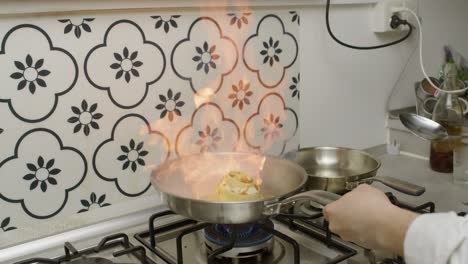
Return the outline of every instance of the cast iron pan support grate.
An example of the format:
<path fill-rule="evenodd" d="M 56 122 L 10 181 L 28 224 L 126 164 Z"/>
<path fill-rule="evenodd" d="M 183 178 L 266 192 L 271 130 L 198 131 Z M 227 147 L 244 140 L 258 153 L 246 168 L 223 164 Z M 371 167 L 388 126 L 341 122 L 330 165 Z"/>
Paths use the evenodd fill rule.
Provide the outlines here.
<path fill-rule="evenodd" d="M 230 250 L 234 248 L 236 240 L 238 234 L 237 233 L 236 226 L 232 226 L 232 231 L 230 243 L 222 247 L 217 249 L 208 255 L 207 262 L 209 264 L 214 264 L 214 262 L 217 256 Z"/>
<path fill-rule="evenodd" d="M 161 233 L 167 232 L 167 231 L 193 224 L 196 224 L 182 230 L 176 239 L 177 253 L 177 264 L 183 264 L 183 251 L 182 240 L 183 236 L 202 229 L 210 225 L 206 223 L 197 223 L 196 221 L 189 219 L 161 226 L 162 227 L 155 228 L 155 221 L 165 216 L 171 215 L 175 215 L 175 213 L 169 210 L 153 214 L 149 220 L 149 231 L 136 234 L 135 238 L 156 254 L 167 263 L 174 263 L 171 259 L 156 249 L 156 236 Z M 300 263 L 300 255 L 299 246 L 295 240 L 284 234 L 259 222 L 259 227 L 287 242 L 293 247 L 294 253 L 294 258 L 293 263 L 298 264 Z M 233 248 L 235 243 L 236 236 L 233 236 L 234 245 L 231 241 L 227 246 L 217 249 L 208 256 L 208 263 L 214 260 L 215 257 Z M 149 236 L 150 244 L 144 239 Z"/>
<path fill-rule="evenodd" d="M 104 237 L 97 246 L 89 248 L 82 250 L 77 250 L 71 243 L 67 242 L 64 243 L 64 249 L 65 253 L 63 256 L 53 259 L 37 258 L 33 258 L 18 262 L 14 264 L 33 264 L 37 263 L 52 264 L 57 264 L 67 262 L 77 258 L 99 252 L 102 250 L 109 249 L 119 245 L 125 249 L 113 253 L 114 258 L 127 254 L 131 254 L 138 258 L 142 264 L 147 264 L 148 260 L 146 256 L 146 253 L 144 248 L 140 246 L 133 247 L 129 242 L 129 239 L 127 235 L 123 233 L 116 234 Z"/>
<path fill-rule="evenodd" d="M 386 193 L 385 193 L 389 199 L 391 203 L 401 208 L 402 208 L 418 213 L 434 213 L 435 211 L 435 205 L 433 202 L 429 202 L 422 204 L 418 206 L 413 206 L 398 200 L 398 199 L 393 193 L 389 192 L 388 192 Z"/>
<path fill-rule="evenodd" d="M 326 264 L 336 264 L 348 259 L 357 254 L 357 251 L 350 247 L 344 244 L 338 242 L 332 238 L 332 234 L 327 225 L 326 220 L 323 224 L 316 223 L 313 221 L 306 221 L 299 219 L 292 220 L 283 216 L 279 216 L 275 218 L 281 222 L 289 226 L 290 229 L 294 230 L 298 230 L 322 242 L 330 248 L 337 250 L 342 254 L 330 260 Z M 315 217 L 318 218 L 322 216 L 322 215 Z M 313 227 L 314 229 L 310 228 Z"/>
<path fill-rule="evenodd" d="M 189 227 L 185 229 L 178 235 L 176 240 L 177 250 L 177 263 L 179 264 L 183 264 L 183 257 L 182 240 L 183 236 L 195 232 L 204 228 L 210 225 L 210 224 L 205 223 L 201 223 L 191 227 Z M 226 251 L 221 252 L 222 253 Z"/>

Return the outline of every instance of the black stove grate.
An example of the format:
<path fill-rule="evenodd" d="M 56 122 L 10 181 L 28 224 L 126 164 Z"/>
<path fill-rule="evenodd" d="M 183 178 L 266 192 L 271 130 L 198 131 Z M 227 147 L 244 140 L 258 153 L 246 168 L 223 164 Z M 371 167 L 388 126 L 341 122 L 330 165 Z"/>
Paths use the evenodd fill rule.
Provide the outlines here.
<path fill-rule="evenodd" d="M 205 223 L 200 223 L 194 220 L 189 219 L 181 220 L 155 228 L 155 221 L 169 215 L 177 215 L 173 212 L 169 210 L 152 215 L 149 220 L 149 231 L 142 232 L 135 235 L 135 238 L 143 244 L 167 263 L 174 264 L 184 264 L 182 239 L 187 235 L 197 231 L 209 228 L 216 228 L 216 225 Z M 282 223 L 287 225 L 290 229 L 299 231 L 317 240 L 322 242 L 330 248 L 342 253 L 326 263 L 333 264 L 339 263 L 356 255 L 357 251 L 341 241 L 329 230 L 327 221 L 320 219 L 324 216 L 320 211 L 314 212 L 309 212 L 305 215 L 298 215 L 294 208 L 290 208 L 287 214 L 280 215 L 274 218 Z M 156 237 L 166 232 L 179 228 L 181 229 L 176 238 L 176 253 L 175 260 L 159 250 L 156 246 Z M 224 240 L 221 247 L 210 253 L 207 257 L 208 263 L 213 263 L 216 258 L 221 254 L 233 249 L 245 230 L 230 229 Z M 256 227 L 264 231 L 272 236 L 276 236 L 290 244 L 294 251 L 294 258 L 291 263 L 299 263 L 300 254 L 299 250 L 299 246 L 295 240 L 284 234 L 276 230 L 270 225 L 263 223 L 259 223 Z M 390 192 L 386 193 L 390 201 L 397 206 L 419 213 L 433 213 L 435 210 L 435 205 L 432 201 L 416 206 L 401 201 L 394 195 Z M 400 263 L 399 260 L 391 260 L 395 263 Z"/>
<path fill-rule="evenodd" d="M 313 221 L 314 219 L 292 219 L 281 215 L 276 217 L 278 221 L 287 225 L 293 230 L 298 230 L 322 242 L 330 248 L 334 249 L 342 253 L 342 254 L 328 261 L 327 264 L 335 264 L 339 263 L 356 255 L 358 251 L 334 239 L 331 232 L 328 228 L 328 222 L 324 221 L 320 223 Z M 321 213 L 315 215 L 315 219 L 323 217 Z"/>
<path fill-rule="evenodd" d="M 147 247 L 167 263 L 175 263 L 168 256 L 156 248 L 156 236 L 167 231 L 172 230 L 186 226 L 178 235 L 176 241 L 177 252 L 176 261 L 177 264 L 184 264 L 183 255 L 183 250 L 182 241 L 183 237 L 194 232 L 207 228 L 213 225 L 208 223 L 198 223 L 193 220 L 184 220 L 169 224 L 156 228 L 154 225 L 156 220 L 168 215 L 175 215 L 175 213 L 168 210 L 155 214 L 150 217 L 149 226 L 149 231 L 142 232 L 135 235 L 135 238 Z M 291 263 L 299 264 L 300 262 L 299 246 L 295 240 L 269 226 L 269 224 L 262 223 L 258 223 L 257 227 L 269 233 L 273 236 L 276 236 L 290 244 L 294 252 L 294 258 Z M 234 248 L 238 236 L 236 228 L 234 228 L 228 243 L 212 252 L 207 257 L 207 263 L 213 263 L 218 256 Z M 149 244 L 146 239 L 144 239 L 149 237 Z"/>
<path fill-rule="evenodd" d="M 434 213 L 435 211 L 435 206 L 434 202 L 429 202 L 416 206 L 409 204 L 399 200 L 398 199 L 393 193 L 389 192 L 388 192 L 386 193 L 385 193 L 389 199 L 392 203 L 393 204 L 401 208 L 402 208 L 418 213 Z"/>
<path fill-rule="evenodd" d="M 288 224 L 290 228 L 297 229 L 314 237 L 324 242 L 327 246 L 335 248 L 345 253 L 345 255 L 339 257 L 331 262 L 329 263 L 338 263 L 356 254 L 356 251 L 340 243 L 333 240 L 334 234 L 329 230 L 327 221 L 325 220 L 319 222 L 313 219 L 296 219 L 296 220 L 278 217 L 280 222 Z M 420 205 L 414 205 L 401 201 L 391 192 L 387 192 L 386 194 L 392 204 L 405 209 L 418 213 L 435 213 L 435 204 L 432 202 L 427 202 Z M 404 263 L 403 258 L 399 257 L 396 259 L 386 259 L 384 263 L 393 263 L 400 264 Z M 320 213 L 316 213 L 315 219 L 321 218 L 323 215 Z M 318 232 L 315 230 L 321 230 Z"/>
<path fill-rule="evenodd" d="M 69 262 L 76 259 L 87 256 L 94 255 L 104 250 L 108 250 L 114 248 L 124 248 L 121 250 L 115 251 L 111 254 L 115 257 L 131 254 L 139 260 L 143 264 L 156 264 L 147 257 L 145 248 L 141 246 L 134 246 L 130 243 L 127 235 L 122 233 L 116 234 L 104 237 L 97 246 L 88 248 L 81 250 L 77 250 L 71 243 L 67 242 L 64 245 L 64 255 L 53 259 L 39 258 L 32 258 L 14 263 L 17 264 L 33 264 L 37 263 L 52 264 L 57 264 Z"/>
<path fill-rule="evenodd" d="M 57 260 L 45 258 L 31 258 L 29 259 L 14 263 L 17 264 L 34 264 L 38 263 L 43 264 L 56 264 L 61 263 Z"/>

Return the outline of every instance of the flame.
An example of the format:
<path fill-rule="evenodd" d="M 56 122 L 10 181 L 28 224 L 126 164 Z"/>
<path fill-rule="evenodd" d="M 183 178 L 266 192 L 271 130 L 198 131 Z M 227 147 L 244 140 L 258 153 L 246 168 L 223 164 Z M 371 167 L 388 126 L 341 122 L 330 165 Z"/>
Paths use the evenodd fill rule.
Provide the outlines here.
<path fill-rule="evenodd" d="M 233 170 L 239 170 L 244 172 L 254 179 L 256 184 L 261 187 L 267 176 L 264 170 L 267 159 L 263 154 L 272 148 L 277 140 L 285 140 L 282 132 L 273 140 L 263 140 L 263 144 L 257 147 L 248 146 L 243 140 L 239 140 L 236 147 L 236 151 L 243 152 L 248 152 L 252 154 L 234 154 L 224 155 L 208 152 L 192 156 L 185 156 L 178 162 L 170 163 L 163 171 L 164 175 L 158 178 L 160 185 L 167 185 L 167 190 L 182 196 L 197 199 L 206 199 L 215 193 L 217 184 L 221 182 L 223 176 Z M 280 117 L 280 123 L 286 124 L 287 116 L 283 104 L 273 103 L 267 104 L 260 112 L 257 103 L 266 94 L 255 80 L 256 75 L 242 67 L 242 47 L 238 47 L 238 60 L 234 72 L 228 76 L 237 76 L 240 78 L 225 78 L 221 90 L 216 90 L 218 84 L 213 81 L 208 81 L 205 87 L 193 95 L 193 103 L 197 110 L 206 103 L 215 101 L 217 105 L 222 105 L 224 109 L 229 109 L 229 118 L 235 120 L 240 129 L 240 138 L 249 135 L 256 137 L 263 137 L 260 130 L 263 124 L 263 118 L 267 118 L 270 113 Z M 249 105 L 243 105 L 250 110 L 240 111 L 231 107 L 233 101 L 227 97 L 232 91 L 227 92 L 222 90 L 230 90 L 232 85 L 238 85 L 239 80 L 250 85 L 250 89 L 253 93 Z M 193 139 L 198 138 L 198 132 L 205 129 L 206 124 L 218 126 L 218 117 L 214 115 L 208 115 L 198 124 L 193 124 Z M 180 131 L 175 129 L 168 120 L 156 120 L 150 126 L 168 134 L 176 134 Z M 219 14 L 234 13 L 238 14 L 249 13 L 249 24 L 241 25 L 249 28 L 253 25 L 250 21 L 255 20 L 254 14 L 249 7 L 231 11 L 217 9 Z M 236 43 L 243 43 L 246 36 L 234 25 L 227 35 Z M 243 125 L 251 115 L 258 111 L 259 116 L 258 120 L 260 124 L 244 127 Z M 206 31 L 206 40 L 215 45 L 218 38 L 217 32 Z M 217 53 L 221 55 L 232 51 L 223 49 L 223 45 L 217 45 Z M 219 6 L 228 1 L 213 0 L 211 6 Z M 153 145 L 162 144 L 156 139 L 151 139 L 148 144 Z M 247 0 L 240 0 L 244 7 L 249 5 Z M 200 16 L 207 16 L 204 9 L 200 9 Z M 184 124 L 190 124 L 190 118 L 185 117 Z M 220 131 L 223 136 L 232 132 L 230 131 Z M 154 168 L 156 164 L 150 164 L 147 169 Z M 142 133 L 147 132 L 147 127 L 142 127 Z M 287 87 L 282 88 L 278 87 L 283 93 Z M 171 146 L 171 151 L 175 153 L 174 146 Z M 189 144 L 195 144 L 196 140 L 192 140 Z M 253 54 L 245 54 L 245 56 L 253 56 Z"/>
<path fill-rule="evenodd" d="M 144 171 L 151 171 L 155 169 L 169 158 L 174 146 L 171 145 L 169 139 L 165 138 L 163 134 L 159 134 L 152 131 L 148 135 L 148 126 L 144 125 L 139 128 L 139 135 L 145 142 L 145 146 L 147 146 L 147 150 L 155 151 L 155 146 L 158 147 L 156 150 L 160 155 L 160 160 L 145 160 L 146 164 L 144 167 Z M 161 131 L 173 131 L 175 132 L 170 123 L 167 119 L 159 119 L 154 121 L 150 124 L 150 128 L 154 130 Z M 179 116 L 175 118 L 180 118 Z"/>
<path fill-rule="evenodd" d="M 194 94 L 193 99 L 195 107 L 198 108 L 203 104 L 211 101 L 215 94 L 214 90 L 213 89 L 209 87 L 205 87 L 205 88 L 199 91 L 198 94 Z"/>
<path fill-rule="evenodd" d="M 164 190 L 176 195 L 194 199 L 212 200 L 215 196 L 217 187 L 224 176 L 231 171 L 239 170 L 244 172 L 254 179 L 255 183 L 261 188 L 265 174 L 263 172 L 264 166 L 267 159 L 265 156 L 245 153 L 230 153 L 226 154 L 204 153 L 203 154 L 186 156 L 181 159 L 176 160 L 158 171 L 156 182 Z"/>
<path fill-rule="evenodd" d="M 263 105 L 259 113 L 262 119 L 262 126 L 267 129 L 265 132 L 275 135 L 272 137 L 264 137 L 264 144 L 260 148 L 262 153 L 268 152 L 275 144 L 279 142 L 281 143 L 288 139 L 284 135 L 284 129 L 285 125 L 288 120 L 287 112 L 287 108 L 285 106 L 285 102 L 280 95 L 275 93 L 270 95 L 270 99 L 277 99 Z M 275 101 L 281 101 L 278 103 Z"/>

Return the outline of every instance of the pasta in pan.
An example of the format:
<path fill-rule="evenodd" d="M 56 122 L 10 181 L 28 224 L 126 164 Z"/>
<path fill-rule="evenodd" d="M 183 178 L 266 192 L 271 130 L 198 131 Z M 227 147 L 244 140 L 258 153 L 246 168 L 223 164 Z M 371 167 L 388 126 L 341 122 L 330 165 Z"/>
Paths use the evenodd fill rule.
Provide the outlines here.
<path fill-rule="evenodd" d="M 216 191 L 217 200 L 222 201 L 238 201 L 257 200 L 263 198 L 259 190 L 259 187 L 256 183 L 253 178 L 241 171 L 231 171 L 225 175 L 222 180 L 218 185 Z"/>

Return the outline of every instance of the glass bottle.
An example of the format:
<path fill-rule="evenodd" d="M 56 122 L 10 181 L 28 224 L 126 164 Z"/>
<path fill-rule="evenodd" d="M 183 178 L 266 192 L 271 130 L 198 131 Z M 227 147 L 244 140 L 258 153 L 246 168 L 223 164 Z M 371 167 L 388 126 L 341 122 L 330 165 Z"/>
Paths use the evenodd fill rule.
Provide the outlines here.
<path fill-rule="evenodd" d="M 434 108 L 432 119 L 446 128 L 449 135 L 454 136 L 461 135 L 462 133 L 464 120 L 463 115 L 462 108 L 457 95 L 443 92 L 439 92 L 437 102 Z M 448 139 L 431 142 L 430 161 L 430 165 L 433 170 L 440 172 L 451 173 L 454 169 L 454 150 L 462 145 L 463 143 L 461 138 L 452 138 Z M 449 91 L 457 89 L 457 69 L 454 63 L 448 62 L 444 68 L 444 79 L 443 90 Z"/>

